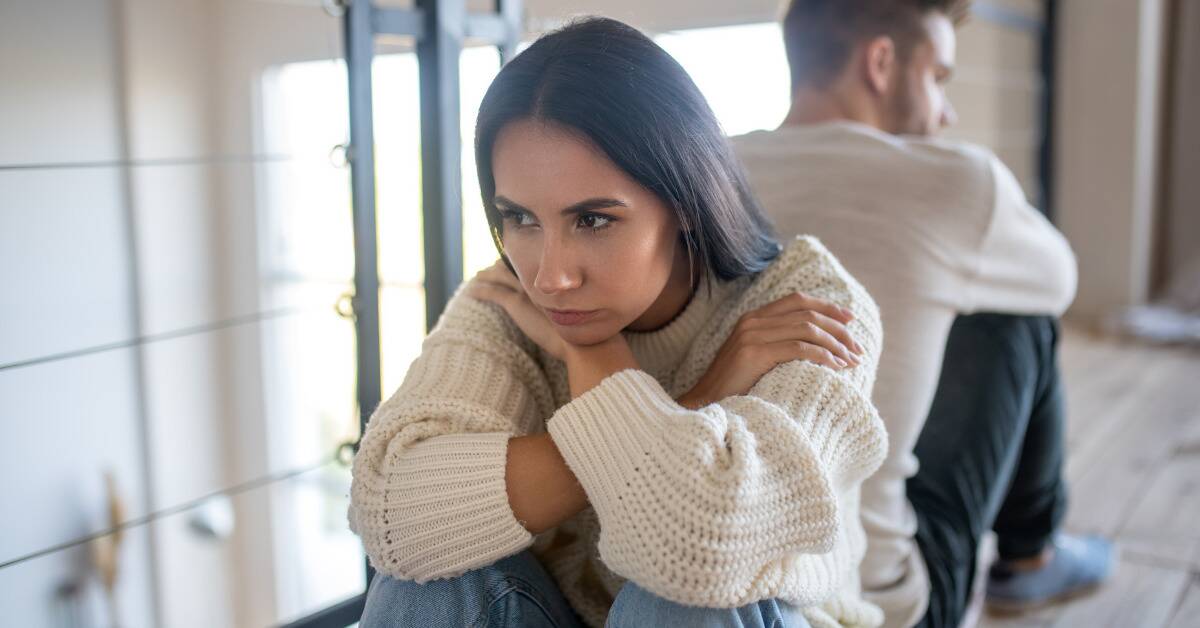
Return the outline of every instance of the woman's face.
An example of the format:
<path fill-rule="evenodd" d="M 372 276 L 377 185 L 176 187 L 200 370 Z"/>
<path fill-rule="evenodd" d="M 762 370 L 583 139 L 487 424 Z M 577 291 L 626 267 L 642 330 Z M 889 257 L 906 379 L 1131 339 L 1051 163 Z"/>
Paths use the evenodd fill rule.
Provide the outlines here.
<path fill-rule="evenodd" d="M 596 146 L 562 127 L 534 120 L 520 120 L 503 127 L 493 148 L 493 173 L 496 185 L 495 205 L 503 221 L 502 246 L 531 302 L 547 315 L 565 341 L 579 345 L 595 344 L 611 338 L 624 329 L 653 329 L 667 323 L 688 301 L 691 286 L 687 258 L 679 239 L 679 225 L 669 207 L 612 163 Z"/>

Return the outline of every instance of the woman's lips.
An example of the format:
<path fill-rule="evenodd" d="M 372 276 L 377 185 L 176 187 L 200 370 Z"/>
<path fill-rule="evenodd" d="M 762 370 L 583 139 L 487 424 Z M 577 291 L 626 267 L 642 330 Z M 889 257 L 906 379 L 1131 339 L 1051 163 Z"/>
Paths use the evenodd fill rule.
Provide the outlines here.
<path fill-rule="evenodd" d="M 564 310 L 544 309 L 545 312 L 552 322 L 558 325 L 565 326 L 571 326 L 581 324 L 592 318 L 599 310 L 586 311 L 572 310 Z"/>

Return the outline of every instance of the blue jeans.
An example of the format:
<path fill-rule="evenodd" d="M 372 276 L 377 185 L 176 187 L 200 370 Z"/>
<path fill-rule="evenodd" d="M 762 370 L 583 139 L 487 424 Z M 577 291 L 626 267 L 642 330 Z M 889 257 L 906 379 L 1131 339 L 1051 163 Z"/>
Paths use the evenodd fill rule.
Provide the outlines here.
<path fill-rule="evenodd" d="M 376 574 L 369 587 L 364 612 L 359 624 L 361 628 L 581 628 L 585 625 L 571 607 L 551 577 L 529 550 L 457 577 L 420 584 Z M 772 599 L 732 609 L 716 609 L 685 606 L 657 597 L 629 581 L 620 591 L 609 613 L 606 628 L 685 626 L 699 628 L 809 628 L 800 608 Z"/>

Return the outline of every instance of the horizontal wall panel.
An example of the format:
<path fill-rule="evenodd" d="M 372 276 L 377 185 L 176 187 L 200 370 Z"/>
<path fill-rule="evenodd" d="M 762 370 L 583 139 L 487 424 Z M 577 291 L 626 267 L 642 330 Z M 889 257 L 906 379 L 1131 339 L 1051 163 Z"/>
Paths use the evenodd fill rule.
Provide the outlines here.
<path fill-rule="evenodd" d="M 968 83 L 952 84 L 946 91 L 959 117 L 958 125 L 965 127 L 975 127 L 984 126 L 999 130 L 1026 129 L 1036 133 L 1040 124 L 1040 111 L 1038 107 L 1038 91 L 1020 88 L 1007 88 L 1001 85 L 972 84 Z"/>
<path fill-rule="evenodd" d="M 206 0 L 120 0 L 123 7 L 122 42 L 123 46 L 125 97 L 129 123 L 128 152 L 133 160 L 193 158 L 211 155 L 212 126 L 216 119 L 213 104 L 215 99 L 211 85 L 214 33 L 210 28 L 217 3 Z"/>
<path fill-rule="evenodd" d="M 330 309 L 263 320 L 250 324 L 148 344 L 143 349 L 145 360 L 146 399 L 151 448 L 151 465 L 155 470 L 155 502 L 158 508 L 169 507 L 272 474 L 289 471 L 329 458 L 338 444 L 358 431 L 354 406 L 353 324 Z M 321 286 L 306 291 L 329 291 Z"/>
<path fill-rule="evenodd" d="M 73 626 L 119 626 L 131 628 L 147 628 L 160 625 L 153 615 L 153 586 L 150 568 L 149 531 L 143 527 L 125 530 L 118 546 L 117 579 L 112 598 L 107 595 L 92 565 L 92 555 L 87 546 L 74 547 L 11 566 L 0 570 L 0 605 L 5 625 L 39 628 L 53 628 Z"/>
<path fill-rule="evenodd" d="M 138 269 L 143 335 L 152 336 L 232 321 L 244 321 L 257 315 L 272 316 L 285 311 L 323 309 L 330 311 L 341 290 L 313 292 L 273 290 L 275 284 L 310 278 L 338 284 L 351 280 L 353 259 L 349 208 L 336 202 L 337 182 L 345 180 L 345 172 L 326 165 L 334 181 L 307 195 L 295 191 L 318 177 L 311 167 L 299 169 L 293 161 L 249 160 L 210 164 L 175 165 L 132 169 L 130 179 L 137 227 Z"/>
<path fill-rule="evenodd" d="M 7 514 L 0 521 L 0 563 L 108 528 L 103 473 L 112 472 L 129 519 L 147 513 L 139 422 L 135 357 L 132 351 L 122 350 L 0 372 L 0 386 L 6 454 L 0 458 L 0 476 L 9 479 L 0 485 L 0 500 Z"/>
<path fill-rule="evenodd" d="M 1040 43 L 1039 32 L 1022 30 L 976 17 L 972 17 L 957 30 L 957 63 L 969 65 L 982 64 L 996 72 L 1011 71 L 1034 74 L 1039 68 Z"/>
<path fill-rule="evenodd" d="M 213 167 L 208 164 L 134 168 L 129 175 L 137 226 L 138 270 L 143 335 L 151 335 L 209 323 L 253 312 L 256 304 L 244 303 L 229 307 L 221 285 L 221 251 L 218 216 L 213 206 Z"/>
<path fill-rule="evenodd" d="M 114 57 L 116 51 L 112 31 L 110 8 L 112 3 L 105 0 L 40 0 L 36 2 L 4 1 L 0 6 L 0 166 L 77 162 L 111 162 L 120 159 L 120 118 Z"/>
<path fill-rule="evenodd" d="M 112 167 L 26 171 L 0 171 L 0 263 L 0 308 L 4 313 L 4 324 L 0 326 L 0 365 L 126 339 L 134 333 L 128 260 L 129 248 L 120 172 Z"/>
<path fill-rule="evenodd" d="M 140 333 L 132 326 L 129 237 L 126 231 L 121 168 L 106 168 L 0 171 L 0 241 L 0 304 L 5 310 L 5 324 L 0 327 L 0 364 L 12 364 L 174 333 L 194 333 L 198 329 L 285 311 L 332 307 L 340 290 L 313 301 L 311 293 L 270 291 L 269 284 L 316 273 L 310 262 L 297 276 L 286 264 L 272 264 L 271 247 L 287 236 L 286 246 L 309 252 L 336 254 L 337 262 L 329 275 L 330 281 L 353 268 L 349 248 L 349 210 L 335 205 L 316 209 L 329 214 L 322 229 L 288 230 L 290 201 L 256 188 L 288 167 L 287 162 L 244 162 L 134 167 L 129 172 L 137 241 L 137 273 L 142 327 Z M 259 246 L 259 222 L 274 214 L 281 219 L 277 230 Z M 329 241 L 336 231 L 327 225 L 345 227 L 338 245 Z"/>

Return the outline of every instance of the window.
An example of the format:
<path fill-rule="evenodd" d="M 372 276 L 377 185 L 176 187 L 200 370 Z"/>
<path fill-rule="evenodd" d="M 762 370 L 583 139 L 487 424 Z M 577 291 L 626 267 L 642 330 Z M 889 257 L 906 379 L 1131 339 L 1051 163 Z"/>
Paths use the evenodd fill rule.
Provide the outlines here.
<path fill-rule="evenodd" d="M 776 22 L 675 31 L 656 36 L 654 40 L 676 59 L 692 77 L 714 111 L 727 135 L 739 135 L 758 129 L 773 129 L 781 123 L 790 106 L 789 74 L 779 26 Z"/>
<path fill-rule="evenodd" d="M 263 136 L 268 152 L 287 156 L 261 171 L 264 214 L 260 221 L 260 296 L 265 308 L 299 308 L 303 314 L 284 318 L 264 330 L 262 352 L 263 398 L 267 452 L 273 469 L 298 467 L 329 454 L 340 443 L 357 437 L 358 423 L 355 396 L 355 340 L 352 320 L 337 315 L 335 305 L 353 290 L 354 257 L 349 173 L 334 147 L 348 141 L 346 69 L 340 60 L 289 63 L 271 70 L 263 78 Z M 416 57 L 414 53 L 378 55 L 373 70 L 383 394 L 385 398 L 399 386 L 425 335 L 420 176 L 420 121 Z M 365 588 L 361 547 L 345 523 L 351 473 L 345 467 L 331 464 L 271 492 L 269 525 L 279 617 L 298 617 L 362 592 Z M 465 49 L 460 60 L 463 152 L 464 272 L 468 277 L 497 259 L 479 197 L 472 146 L 474 123 L 480 100 L 500 65 L 494 47 Z"/>

